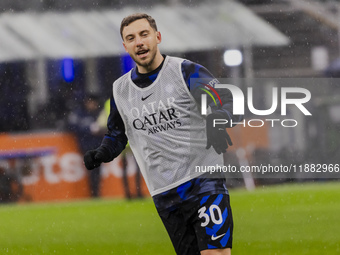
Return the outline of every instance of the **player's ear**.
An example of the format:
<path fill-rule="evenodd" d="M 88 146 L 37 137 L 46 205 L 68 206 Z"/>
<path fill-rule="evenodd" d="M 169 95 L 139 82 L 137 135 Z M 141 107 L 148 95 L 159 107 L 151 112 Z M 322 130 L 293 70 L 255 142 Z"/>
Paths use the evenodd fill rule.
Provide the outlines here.
<path fill-rule="evenodd" d="M 124 42 L 122 43 L 126 52 L 128 52 L 127 49 L 127 48 Z"/>
<path fill-rule="evenodd" d="M 156 31 L 156 34 L 157 44 L 161 43 L 162 39 L 161 34 L 159 31 Z"/>

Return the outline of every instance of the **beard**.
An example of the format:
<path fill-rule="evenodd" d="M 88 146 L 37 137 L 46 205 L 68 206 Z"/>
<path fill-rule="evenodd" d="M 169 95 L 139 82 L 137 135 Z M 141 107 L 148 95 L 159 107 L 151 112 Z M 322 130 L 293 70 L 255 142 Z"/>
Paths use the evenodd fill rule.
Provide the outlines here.
<path fill-rule="evenodd" d="M 135 54 L 132 56 L 131 57 L 137 65 L 138 66 L 144 67 L 144 68 L 148 69 L 148 67 L 152 65 L 156 56 L 156 52 L 157 53 L 155 50 L 153 51 L 149 49 L 148 54 L 148 55 L 144 60 L 139 58 L 137 54 Z"/>

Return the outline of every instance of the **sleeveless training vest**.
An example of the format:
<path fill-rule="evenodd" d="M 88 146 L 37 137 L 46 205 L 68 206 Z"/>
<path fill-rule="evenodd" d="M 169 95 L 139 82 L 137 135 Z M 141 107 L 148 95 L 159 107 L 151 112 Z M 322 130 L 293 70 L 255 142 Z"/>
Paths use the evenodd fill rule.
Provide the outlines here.
<path fill-rule="evenodd" d="M 213 148 L 205 150 L 206 142 L 205 119 L 200 113 L 195 101 L 190 92 L 183 78 L 181 67 L 183 59 L 167 56 L 161 69 L 156 79 L 150 86 L 143 88 L 136 86 L 131 79 L 131 71 L 116 80 L 113 85 L 113 95 L 119 112 L 123 120 L 130 146 L 140 168 L 150 193 L 153 196 L 166 191 L 202 174 L 197 167 L 223 165 L 223 156 L 216 153 Z"/>

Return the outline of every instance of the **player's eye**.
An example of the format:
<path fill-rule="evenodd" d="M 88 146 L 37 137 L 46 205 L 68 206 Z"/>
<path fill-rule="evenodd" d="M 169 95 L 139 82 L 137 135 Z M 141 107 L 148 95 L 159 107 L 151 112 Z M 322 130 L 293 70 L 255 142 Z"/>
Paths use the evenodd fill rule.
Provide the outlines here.
<path fill-rule="evenodd" d="M 131 35 L 129 38 L 128 36 L 126 40 L 130 42 L 131 41 L 134 39 Z"/>

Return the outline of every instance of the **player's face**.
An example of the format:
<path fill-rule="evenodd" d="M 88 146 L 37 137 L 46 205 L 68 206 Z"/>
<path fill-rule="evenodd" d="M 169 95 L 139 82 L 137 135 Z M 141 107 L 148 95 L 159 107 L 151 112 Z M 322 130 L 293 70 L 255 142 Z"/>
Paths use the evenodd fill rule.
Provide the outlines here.
<path fill-rule="evenodd" d="M 161 41 L 161 36 L 160 32 L 154 30 L 146 19 L 140 19 L 131 23 L 123 29 L 122 33 L 123 37 L 123 44 L 126 51 L 136 63 L 138 67 L 139 72 L 144 73 L 152 71 L 157 68 L 160 63 L 158 63 L 161 56 L 160 51 L 159 53 L 158 45 Z"/>

